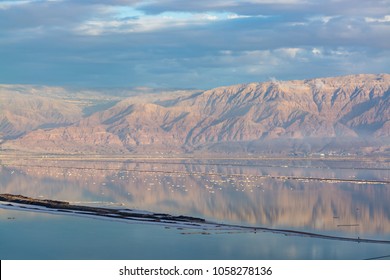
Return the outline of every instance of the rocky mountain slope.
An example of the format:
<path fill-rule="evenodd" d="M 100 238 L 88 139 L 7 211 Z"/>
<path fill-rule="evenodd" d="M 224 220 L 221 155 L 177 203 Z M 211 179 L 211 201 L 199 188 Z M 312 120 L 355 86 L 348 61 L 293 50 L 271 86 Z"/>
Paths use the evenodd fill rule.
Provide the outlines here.
<path fill-rule="evenodd" d="M 388 154 L 390 145 L 390 74 L 379 75 L 358 75 L 297 81 L 275 81 L 237 85 L 218 88 L 190 95 L 185 94 L 163 99 L 124 99 L 113 106 L 84 117 L 74 114 L 76 119 L 73 123 L 50 129 L 42 128 L 34 130 L 16 139 L 3 143 L 2 149 L 24 149 L 56 153 L 92 152 L 105 153 L 148 152 L 153 153 L 205 151 L 259 153 L 369 153 L 379 152 Z M 67 112 L 64 107 L 60 112 Z"/>
<path fill-rule="evenodd" d="M 82 115 L 82 107 L 77 104 L 75 104 L 68 102 L 62 102 L 57 99 L 49 97 L 45 97 L 32 94 L 28 94 L 13 90 L 13 88 L 2 86 L 0 89 L 0 133 L 7 138 L 15 138 L 25 133 L 42 127 L 46 127 L 71 124 L 81 119 Z"/>

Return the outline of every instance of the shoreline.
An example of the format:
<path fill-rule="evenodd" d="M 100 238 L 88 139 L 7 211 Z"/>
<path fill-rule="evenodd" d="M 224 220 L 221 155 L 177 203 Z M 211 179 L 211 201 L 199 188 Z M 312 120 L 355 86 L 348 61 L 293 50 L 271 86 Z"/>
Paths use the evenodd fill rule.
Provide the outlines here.
<path fill-rule="evenodd" d="M 362 243 L 370 243 L 390 245 L 390 240 L 379 240 L 373 239 L 344 237 L 320 234 L 302 231 L 286 229 L 276 229 L 263 227 L 251 226 L 233 225 L 209 221 L 201 218 L 180 215 L 178 216 L 162 213 L 154 213 L 146 211 L 142 211 L 129 209 L 96 207 L 70 204 L 70 202 L 46 199 L 36 199 L 20 195 L 8 194 L 0 194 L 0 208 L 6 209 L 30 211 L 54 214 L 67 214 L 88 217 L 92 217 L 105 218 L 118 221 L 139 222 L 180 228 L 184 227 L 201 229 L 206 233 L 211 231 L 220 230 L 228 230 L 233 231 L 254 233 L 261 232 L 268 232 L 282 234 L 288 236 L 297 236 L 342 241 Z"/>
<path fill-rule="evenodd" d="M 385 154 L 359 155 L 349 154 L 351 155 L 336 155 L 326 154 L 322 155 L 318 153 L 314 153 L 305 155 L 297 155 L 277 154 L 273 155 L 244 153 L 233 153 L 229 154 L 225 153 L 215 153 L 211 152 L 207 153 L 177 153 L 167 154 L 139 153 L 107 154 L 103 153 L 51 153 L 29 152 L 17 150 L 1 150 L 0 159 L 27 159 L 70 160 L 95 161 L 96 160 L 107 161 L 140 160 L 250 160 L 322 160 L 337 161 L 341 160 L 352 161 L 356 160 L 371 161 L 390 161 L 390 155 Z"/>

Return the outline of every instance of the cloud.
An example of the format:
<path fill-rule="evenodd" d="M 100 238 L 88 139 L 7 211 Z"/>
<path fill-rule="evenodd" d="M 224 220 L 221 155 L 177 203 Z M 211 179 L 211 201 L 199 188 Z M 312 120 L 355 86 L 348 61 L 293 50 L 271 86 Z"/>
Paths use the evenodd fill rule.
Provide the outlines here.
<path fill-rule="evenodd" d="M 382 23 L 386 23 L 390 22 L 390 15 L 385 15 L 385 16 L 381 18 L 377 18 L 367 17 L 365 18 L 366 22 L 372 23 L 370 22 Z"/>
<path fill-rule="evenodd" d="M 278 51 L 283 55 L 289 57 L 289 58 L 293 58 L 297 57 L 297 54 L 302 51 L 302 48 L 282 48 L 278 50 L 276 51 Z"/>
<path fill-rule="evenodd" d="M 281 79 L 293 79 L 365 72 L 389 72 L 390 27 L 389 23 L 390 1 L 334 0 L 321 1 L 307 0 L 244 0 L 189 1 L 169 0 L 115 0 L 111 1 L 95 0 L 78 1 L 74 0 L 52 1 L 35 1 L 4 1 L 0 2 L 0 83 L 40 83 L 94 85 L 157 85 L 206 88 L 226 84 L 266 80 L 272 75 Z"/>
<path fill-rule="evenodd" d="M 176 28 L 181 29 L 190 26 L 204 25 L 213 21 L 217 21 L 240 18 L 239 16 L 233 14 L 215 13 L 177 13 L 173 14 L 169 13 L 165 13 L 158 16 L 153 15 L 149 15 L 103 20 L 105 19 L 86 21 L 81 23 L 73 29 L 75 32 L 87 35 L 91 35 L 93 36 L 111 33 L 135 33 L 157 31 L 170 29 L 171 30 Z"/>
<path fill-rule="evenodd" d="M 313 48 L 311 51 L 314 55 L 318 55 L 317 56 L 322 54 L 322 51 L 321 50 L 317 48 Z"/>
<path fill-rule="evenodd" d="M 98 7 L 85 5 L 80 5 L 76 3 L 70 3 L 63 1 L 17 1 L 20 3 L 10 5 L 5 9 L 0 10 L 0 25 L 3 31 L 10 31 L 14 32 L 25 28 L 30 29 L 37 27 L 62 27 L 64 30 L 75 23 L 85 20 L 98 14 L 104 15 Z"/>
<path fill-rule="evenodd" d="M 326 0 L 322 1 L 314 0 L 247 0 L 243 1 L 239 0 L 216 0 L 212 1 L 206 0 L 189 1 L 173 0 L 152 0 L 140 5 L 140 8 L 147 13 L 157 14 L 169 11 L 201 12 L 218 11 L 224 11 L 244 15 L 253 15 L 257 14 L 270 15 L 280 15 L 296 17 L 315 15 L 334 15 L 361 16 L 363 13 L 367 15 L 377 15 L 389 10 L 390 4 L 389 0 Z"/>

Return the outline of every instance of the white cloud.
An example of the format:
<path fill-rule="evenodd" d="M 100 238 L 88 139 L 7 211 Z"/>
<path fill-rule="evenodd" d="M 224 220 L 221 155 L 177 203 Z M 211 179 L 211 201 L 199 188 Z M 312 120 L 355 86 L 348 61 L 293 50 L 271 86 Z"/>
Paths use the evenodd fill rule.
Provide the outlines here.
<path fill-rule="evenodd" d="M 114 33 L 118 34 L 123 33 L 136 33 L 156 31 L 168 28 L 183 27 L 192 24 L 204 24 L 210 21 L 218 20 L 217 18 L 206 14 L 188 17 L 175 17 L 168 15 L 161 15 L 153 16 L 147 15 L 139 17 L 124 19 L 113 19 L 91 20 L 86 21 L 73 28 L 75 32 L 80 34 L 96 36 L 98 35 Z"/>
<path fill-rule="evenodd" d="M 281 48 L 276 50 L 281 53 L 281 54 L 286 56 L 290 58 L 295 58 L 299 52 L 303 51 L 303 49 L 299 48 Z"/>
<path fill-rule="evenodd" d="M 250 18 L 251 16 L 246 15 L 230 14 L 228 15 L 228 19 L 237 19 L 246 18 Z"/>
<path fill-rule="evenodd" d="M 22 5 L 27 4 L 35 1 L 29 1 L 25 0 L 27 1 L 1 1 L 0 4 L 0 10 L 5 10 L 10 8 L 14 6 Z"/>
<path fill-rule="evenodd" d="M 322 51 L 321 50 L 317 48 L 314 48 L 310 51 L 315 55 L 321 55 L 322 53 Z"/>
<path fill-rule="evenodd" d="M 95 36 L 104 34 L 115 33 L 134 33 L 158 31 L 159 30 L 175 28 L 180 28 L 188 26 L 197 26 L 204 25 L 218 21 L 223 21 L 253 17 L 257 17 L 264 18 L 260 15 L 252 16 L 245 16 L 228 13 L 193 13 L 183 12 L 177 13 L 165 13 L 154 15 L 150 15 L 138 14 L 137 16 L 127 17 L 123 17 L 111 16 L 110 18 L 90 20 L 85 21 L 80 23 L 77 27 L 73 28 L 73 31 L 80 34 Z M 125 15 L 122 10 L 119 15 Z"/>
<path fill-rule="evenodd" d="M 219 19 L 220 18 L 216 15 L 205 14 L 201 15 L 202 18 L 207 20 L 214 21 Z"/>
<path fill-rule="evenodd" d="M 229 50 L 221 50 L 219 53 L 223 55 L 227 55 L 231 56 L 233 53 L 233 51 Z"/>
<path fill-rule="evenodd" d="M 380 23 L 386 23 L 390 22 L 390 15 L 385 15 L 384 17 L 380 18 L 365 17 L 365 21 L 369 23 L 375 22 Z"/>
<path fill-rule="evenodd" d="M 259 4 L 303 4 L 309 2 L 305 0 L 249 0 L 246 2 L 250 3 Z"/>
<path fill-rule="evenodd" d="M 329 54 L 335 56 L 349 56 L 354 54 L 354 53 L 343 48 L 337 48 L 339 49 L 331 50 L 330 49 Z"/>
<path fill-rule="evenodd" d="M 324 24 L 326 24 L 330 22 L 332 20 L 337 18 L 341 18 L 340 17 L 339 15 L 336 15 L 332 16 L 317 16 L 311 17 L 309 18 L 309 22 L 320 22 Z"/>
<path fill-rule="evenodd" d="M 306 22 L 301 21 L 303 22 L 290 22 L 285 25 L 293 27 L 307 26 L 309 24 Z"/>

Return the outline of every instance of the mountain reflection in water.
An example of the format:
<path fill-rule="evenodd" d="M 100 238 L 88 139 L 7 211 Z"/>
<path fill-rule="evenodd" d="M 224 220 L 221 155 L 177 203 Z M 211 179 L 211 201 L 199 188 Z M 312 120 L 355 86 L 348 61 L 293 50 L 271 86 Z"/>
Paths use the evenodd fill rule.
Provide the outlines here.
<path fill-rule="evenodd" d="M 214 221 L 240 225 L 251 225 L 278 228 L 295 228 L 318 232 L 325 231 L 337 231 L 360 236 L 390 234 L 390 204 L 389 165 L 385 163 L 379 167 L 371 165 L 367 168 L 355 163 L 295 161 L 251 161 L 209 161 L 135 161 L 131 162 L 107 161 L 88 161 L 24 160 L 12 163 L 4 161 L 0 169 L 0 192 L 26 195 L 27 196 L 61 200 L 88 205 L 93 203 L 166 213 L 199 217 Z M 334 181 L 320 179 L 330 179 Z"/>

